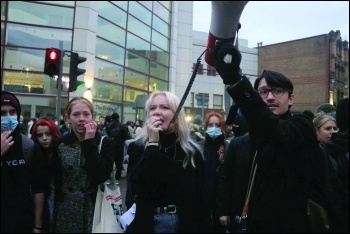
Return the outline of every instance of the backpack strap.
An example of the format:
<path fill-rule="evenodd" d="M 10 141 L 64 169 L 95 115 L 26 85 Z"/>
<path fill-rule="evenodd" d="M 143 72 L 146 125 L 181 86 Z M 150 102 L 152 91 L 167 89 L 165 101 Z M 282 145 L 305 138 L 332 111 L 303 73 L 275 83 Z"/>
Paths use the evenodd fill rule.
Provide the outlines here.
<path fill-rule="evenodd" d="M 24 158 L 26 162 L 26 164 L 30 162 L 31 156 L 33 154 L 34 146 L 34 141 L 29 138 L 23 134 L 21 134 L 22 139 L 23 151 Z"/>

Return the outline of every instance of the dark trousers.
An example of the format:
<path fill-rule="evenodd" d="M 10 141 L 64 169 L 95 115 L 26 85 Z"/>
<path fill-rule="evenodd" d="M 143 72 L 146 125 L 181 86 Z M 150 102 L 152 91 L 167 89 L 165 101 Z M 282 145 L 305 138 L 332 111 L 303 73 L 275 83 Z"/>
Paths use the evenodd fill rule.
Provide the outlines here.
<path fill-rule="evenodd" d="M 120 180 L 123 168 L 124 149 L 124 148 L 119 145 L 118 144 L 116 157 L 115 159 L 116 171 L 115 176 L 116 180 Z"/>

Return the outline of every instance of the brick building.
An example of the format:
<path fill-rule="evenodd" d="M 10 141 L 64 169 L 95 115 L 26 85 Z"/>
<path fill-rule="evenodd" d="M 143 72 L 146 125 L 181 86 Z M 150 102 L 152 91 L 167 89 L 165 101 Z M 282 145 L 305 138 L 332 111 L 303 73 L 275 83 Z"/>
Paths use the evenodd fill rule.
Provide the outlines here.
<path fill-rule="evenodd" d="M 342 41 L 339 30 L 335 32 L 333 30 L 326 34 L 276 44 L 258 47 L 258 74 L 261 74 L 264 69 L 272 70 L 280 72 L 292 80 L 294 86 L 295 102 L 292 108 L 293 112 L 301 112 L 306 109 L 315 112 L 318 105 L 322 103 L 328 102 L 336 106 L 338 100 L 349 96 L 349 91 L 348 87 L 349 79 L 349 52 L 348 41 Z"/>

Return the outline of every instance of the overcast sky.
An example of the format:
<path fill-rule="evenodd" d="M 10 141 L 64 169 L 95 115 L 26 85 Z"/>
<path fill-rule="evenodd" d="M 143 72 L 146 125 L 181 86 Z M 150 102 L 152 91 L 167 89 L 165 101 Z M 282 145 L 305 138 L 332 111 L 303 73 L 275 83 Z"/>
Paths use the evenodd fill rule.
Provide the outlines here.
<path fill-rule="evenodd" d="M 242 27 L 239 31 L 239 38 L 248 39 L 248 47 L 256 47 L 258 42 L 262 42 L 265 45 L 273 44 L 293 40 L 320 35 L 328 33 L 332 30 L 340 30 L 342 39 L 349 41 L 349 1 L 262 1 L 258 2 L 254 1 L 250 1 L 245 7 L 241 16 L 240 20 Z M 205 32 L 209 32 L 211 19 L 211 1 L 194 1 L 193 24 L 193 30 Z"/>

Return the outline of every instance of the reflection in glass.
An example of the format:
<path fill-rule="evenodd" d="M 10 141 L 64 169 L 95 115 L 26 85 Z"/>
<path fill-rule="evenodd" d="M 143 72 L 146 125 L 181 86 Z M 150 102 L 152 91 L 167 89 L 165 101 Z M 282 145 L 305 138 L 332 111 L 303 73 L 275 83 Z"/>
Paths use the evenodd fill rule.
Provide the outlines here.
<path fill-rule="evenodd" d="M 167 37 L 170 37 L 170 25 L 166 23 L 158 17 L 155 14 L 153 17 L 153 23 L 152 25 L 154 29 L 163 34 Z"/>
<path fill-rule="evenodd" d="M 149 91 L 152 92 L 159 90 L 162 91 L 167 91 L 168 89 L 168 84 L 167 82 L 152 78 L 150 80 L 149 87 Z"/>
<path fill-rule="evenodd" d="M 152 45 L 151 48 L 151 59 L 166 66 L 170 66 L 169 65 L 170 54 Z"/>
<path fill-rule="evenodd" d="M 11 92 L 39 94 L 48 94 L 57 95 L 57 91 L 56 86 L 57 83 L 55 79 L 50 78 L 43 74 L 34 73 L 30 70 L 24 70 L 19 72 L 9 71 L 5 71 L 4 74 L 3 86 L 3 90 Z M 63 82 L 63 85 L 67 85 L 67 82 Z"/>
<path fill-rule="evenodd" d="M 159 78 L 163 80 L 168 81 L 169 77 L 169 72 L 168 67 L 163 66 L 159 64 L 152 62 L 151 61 L 150 68 L 150 74 L 155 77 Z"/>
<path fill-rule="evenodd" d="M 128 33 L 127 36 L 127 49 L 131 50 L 136 53 L 140 54 L 146 57 L 149 57 L 150 55 L 150 43 L 145 41 L 138 37 L 130 33 Z"/>
<path fill-rule="evenodd" d="M 146 93 L 139 90 L 129 88 L 125 88 L 124 93 L 124 102 L 126 103 L 135 102 L 137 97 L 137 96 L 141 95 L 145 95 Z"/>
<path fill-rule="evenodd" d="M 139 3 L 146 7 L 147 8 L 152 11 L 152 2 L 154 1 L 140 1 Z"/>
<path fill-rule="evenodd" d="M 171 10 L 171 2 L 173 1 L 159 1 L 163 6 L 170 10 Z"/>
<path fill-rule="evenodd" d="M 167 38 L 164 36 L 153 30 L 152 31 L 152 44 L 153 44 L 168 52 L 169 52 L 170 45 L 169 38 Z"/>
<path fill-rule="evenodd" d="M 125 83 L 123 83 L 127 86 L 132 87 L 139 89 L 147 90 L 148 75 L 142 74 L 132 70 L 126 69 L 125 74 Z"/>
<path fill-rule="evenodd" d="M 45 58 L 45 50 L 27 49 L 23 48 L 5 47 L 5 53 L 4 68 L 10 69 L 21 70 L 41 72 L 43 72 L 44 68 Z M 70 59 L 68 59 L 68 58 L 64 58 L 63 67 L 63 72 L 68 74 L 69 70 L 69 62 L 65 61 Z"/>
<path fill-rule="evenodd" d="M 118 46 L 106 41 L 99 38 L 96 38 L 96 56 L 105 60 L 107 60 L 115 63 L 122 64 L 124 63 L 124 48 Z"/>
<path fill-rule="evenodd" d="M 12 24 L 8 23 L 7 26 L 7 45 L 16 46 L 22 46 L 40 48 L 52 48 L 50 47 L 66 50 L 71 50 L 72 30 L 68 30 L 48 28 L 37 27 L 25 25 Z"/>
<path fill-rule="evenodd" d="M 52 27 L 69 28 L 69 29 L 73 28 L 73 22 L 74 8 L 72 8 L 42 4 L 32 2 L 20 1 L 8 1 L 9 5 L 8 16 L 8 20 L 11 21 L 29 24 L 49 26 Z M 42 34 L 40 37 L 44 37 Z"/>
<path fill-rule="evenodd" d="M 114 5 L 106 1 L 98 1 L 98 15 L 112 22 L 123 28 L 126 28 L 126 12 L 125 12 Z"/>
<path fill-rule="evenodd" d="M 153 12 L 166 22 L 166 23 L 170 24 L 171 20 L 170 22 L 171 14 L 170 16 L 170 11 L 168 10 L 157 1 L 154 1 L 154 7 Z"/>
<path fill-rule="evenodd" d="M 151 28 L 135 18 L 129 15 L 128 20 L 128 30 L 138 36 L 146 40 L 146 41 L 150 41 L 151 37 Z"/>
<path fill-rule="evenodd" d="M 122 86 L 98 80 L 94 80 L 94 85 L 92 91 L 93 99 L 109 101 L 113 102 L 117 102 L 121 103 L 122 101 Z"/>
<path fill-rule="evenodd" d="M 149 59 L 147 59 L 136 54 L 131 52 L 127 51 L 127 55 L 126 66 L 127 67 L 143 72 L 148 74 L 149 72 Z"/>
<path fill-rule="evenodd" d="M 130 1 L 110 1 L 121 8 L 126 11 L 127 10 L 128 2 Z"/>
<path fill-rule="evenodd" d="M 139 2 L 133 1 L 129 1 L 129 13 L 136 17 L 148 25 L 152 25 L 151 24 L 152 13 L 143 6 L 138 3 Z"/>
<path fill-rule="evenodd" d="M 125 30 L 99 17 L 98 20 L 97 25 L 97 35 L 111 42 L 115 43 L 124 47 L 125 45 Z"/>
<path fill-rule="evenodd" d="M 93 104 L 94 109 L 95 113 L 95 118 L 97 118 L 97 119 L 101 116 L 109 116 L 115 112 L 118 113 L 122 118 L 121 111 L 122 105 L 113 103 L 105 103 L 98 101 L 94 101 Z"/>
<path fill-rule="evenodd" d="M 96 58 L 95 63 L 95 67 L 94 71 L 95 71 L 94 77 L 100 79 L 107 81 L 113 82 L 114 83 L 123 84 L 124 68 L 121 66 Z"/>

